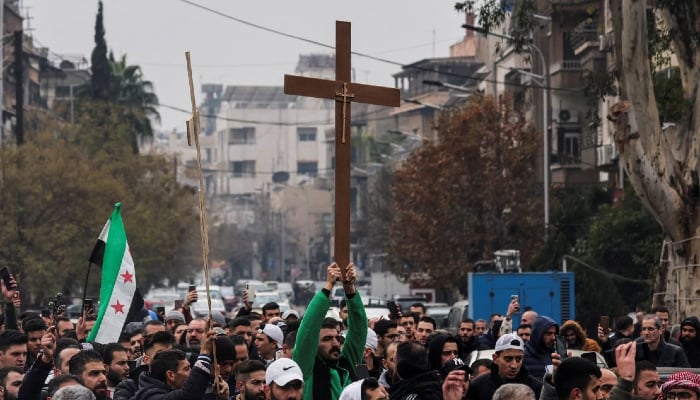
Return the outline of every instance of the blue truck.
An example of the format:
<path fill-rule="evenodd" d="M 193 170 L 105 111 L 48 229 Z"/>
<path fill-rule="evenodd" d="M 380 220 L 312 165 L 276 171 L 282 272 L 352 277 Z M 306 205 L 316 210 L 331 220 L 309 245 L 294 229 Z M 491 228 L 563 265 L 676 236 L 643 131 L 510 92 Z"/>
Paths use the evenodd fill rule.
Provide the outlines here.
<path fill-rule="evenodd" d="M 450 330 L 457 329 L 462 318 L 481 319 L 488 320 L 493 313 L 505 314 L 513 295 L 518 295 L 520 304 L 520 314 L 513 315 L 513 327 L 519 326 L 521 313 L 531 309 L 539 313 L 550 317 L 559 323 L 575 318 L 575 311 L 574 274 L 570 272 L 553 272 L 528 272 L 516 273 L 480 272 L 468 274 L 468 299 L 455 303 L 448 316 L 448 323 Z"/>

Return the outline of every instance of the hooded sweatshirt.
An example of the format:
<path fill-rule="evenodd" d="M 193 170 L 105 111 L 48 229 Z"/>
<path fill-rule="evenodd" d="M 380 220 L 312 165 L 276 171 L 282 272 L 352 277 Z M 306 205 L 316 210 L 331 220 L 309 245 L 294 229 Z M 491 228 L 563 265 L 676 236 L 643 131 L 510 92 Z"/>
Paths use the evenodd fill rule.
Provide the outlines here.
<path fill-rule="evenodd" d="M 545 332 L 553 325 L 556 329 L 555 331 L 558 335 L 559 328 L 555 321 L 546 316 L 538 316 L 534 322 L 530 341 L 525 343 L 525 351 L 524 364 L 531 375 L 536 378 L 542 379 L 546 371 L 545 366 L 552 364 L 551 354 L 555 348 L 545 348 L 542 343 Z"/>
<path fill-rule="evenodd" d="M 694 339 L 686 340 L 681 335 L 680 342 L 682 347 L 685 352 L 689 362 L 692 368 L 700 368 L 700 321 L 697 317 L 693 316 L 682 321 L 681 326 L 681 330 L 684 326 L 689 325 L 695 328 L 696 336 Z"/>
<path fill-rule="evenodd" d="M 428 356 L 430 368 L 437 371 L 442 372 L 442 365 L 441 360 L 443 347 L 446 342 L 451 342 L 456 343 L 459 354 L 461 354 L 461 345 L 460 340 L 451 336 L 445 334 L 441 334 L 435 336 L 430 340 L 428 350 Z"/>

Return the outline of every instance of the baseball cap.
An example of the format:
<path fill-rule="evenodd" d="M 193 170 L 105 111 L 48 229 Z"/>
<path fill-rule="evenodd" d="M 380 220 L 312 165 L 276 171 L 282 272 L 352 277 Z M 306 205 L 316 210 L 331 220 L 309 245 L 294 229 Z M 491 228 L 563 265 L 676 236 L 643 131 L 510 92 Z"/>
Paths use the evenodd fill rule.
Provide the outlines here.
<path fill-rule="evenodd" d="M 284 337 L 282 330 L 277 326 L 273 324 L 265 324 L 263 328 L 259 331 L 267 335 L 273 341 L 277 342 L 278 349 L 282 349 Z"/>
<path fill-rule="evenodd" d="M 298 320 L 300 318 L 299 313 L 295 310 L 291 309 L 289 310 L 288 310 L 283 313 L 282 312 L 281 318 L 285 320 L 289 317 L 291 316 L 295 316 Z"/>
<path fill-rule="evenodd" d="M 297 380 L 304 382 L 302 371 L 296 362 L 291 359 L 285 358 L 281 358 L 271 363 L 266 370 L 266 384 L 269 385 L 273 382 L 280 386 L 284 386 L 292 381 Z"/>
<path fill-rule="evenodd" d="M 495 346 L 495 351 L 498 352 L 511 349 L 517 350 L 524 351 L 524 341 L 515 334 L 509 333 L 511 334 L 506 334 L 500 337 L 497 342 Z"/>
<path fill-rule="evenodd" d="M 184 324 L 186 323 L 185 319 L 184 314 L 180 312 L 175 310 L 170 310 L 172 311 L 167 312 L 165 316 L 165 322 L 171 321 L 172 320 L 176 320 Z"/>
<path fill-rule="evenodd" d="M 455 370 L 464 370 L 467 374 L 471 374 L 473 372 L 471 368 L 465 364 L 463 360 L 457 357 L 450 360 L 446 362 L 442 369 L 446 375 Z"/>
<path fill-rule="evenodd" d="M 377 349 L 378 343 L 378 339 L 376 333 L 371 328 L 367 328 L 367 333 L 365 347 L 371 349 L 374 353 Z"/>

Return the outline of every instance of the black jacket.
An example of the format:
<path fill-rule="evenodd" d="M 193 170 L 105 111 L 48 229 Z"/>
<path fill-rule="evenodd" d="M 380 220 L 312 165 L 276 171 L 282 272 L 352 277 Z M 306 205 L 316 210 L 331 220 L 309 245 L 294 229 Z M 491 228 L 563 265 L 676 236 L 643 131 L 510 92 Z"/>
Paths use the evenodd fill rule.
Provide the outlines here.
<path fill-rule="evenodd" d="M 401 380 L 393 384 L 390 389 L 390 400 L 442 400 L 442 382 L 437 371 L 432 370 L 418 375 L 412 378 Z"/>
<path fill-rule="evenodd" d="M 200 355 L 197 361 L 191 371 L 182 389 L 173 390 L 162 381 L 152 378 L 147 374 L 141 375 L 139 382 L 139 389 L 135 397 L 136 400 L 199 400 L 203 398 L 208 387 L 211 375 L 210 370 L 211 359 L 205 355 Z"/>
<path fill-rule="evenodd" d="M 27 400 L 41 400 L 42 396 L 42 389 L 44 388 L 44 384 L 53 367 L 53 363 L 47 364 L 43 362 L 39 357 L 35 361 L 27 371 L 24 377 L 18 393 L 18 399 Z"/>
<path fill-rule="evenodd" d="M 692 368 L 700 368 L 700 337 L 696 336 L 695 338 L 689 340 L 685 339 L 681 336 L 680 340 L 681 346 L 686 354 L 689 362 Z M 681 329 L 686 325 L 692 326 L 695 330 L 697 335 L 700 331 L 700 320 L 696 317 L 689 317 L 682 321 L 681 325 Z"/>
<path fill-rule="evenodd" d="M 527 368 L 523 365 L 515 379 L 511 380 L 504 380 L 499 376 L 498 369 L 498 365 L 492 365 L 491 373 L 480 376 L 470 383 L 466 398 L 470 400 L 491 400 L 496 390 L 504 384 L 511 383 L 517 383 L 527 385 L 535 392 L 536 398 L 539 398 L 542 385 L 541 381 L 529 375 Z"/>
<path fill-rule="evenodd" d="M 139 364 L 136 368 L 129 373 L 129 378 L 118 383 L 112 396 L 112 400 L 130 400 L 134 398 L 139 388 L 140 377 L 148 372 L 149 366 L 147 365 Z"/>
<path fill-rule="evenodd" d="M 683 349 L 678 346 L 667 343 L 661 338 L 658 347 L 658 360 L 652 360 L 648 345 L 644 343 L 636 343 L 636 361 L 646 360 L 652 362 L 658 367 L 667 367 L 690 368 L 690 364 Z"/>

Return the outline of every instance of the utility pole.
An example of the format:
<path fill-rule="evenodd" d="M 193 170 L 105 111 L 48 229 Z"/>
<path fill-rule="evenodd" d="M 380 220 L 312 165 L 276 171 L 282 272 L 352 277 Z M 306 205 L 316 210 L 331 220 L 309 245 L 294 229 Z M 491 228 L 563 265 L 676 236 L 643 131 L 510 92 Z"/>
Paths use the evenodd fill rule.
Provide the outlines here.
<path fill-rule="evenodd" d="M 15 107 L 16 117 L 16 124 L 15 129 L 17 145 L 22 145 L 24 141 L 23 107 L 24 103 L 23 69 L 23 30 L 19 30 L 14 32 L 15 58 L 15 91 L 16 103 Z"/>

